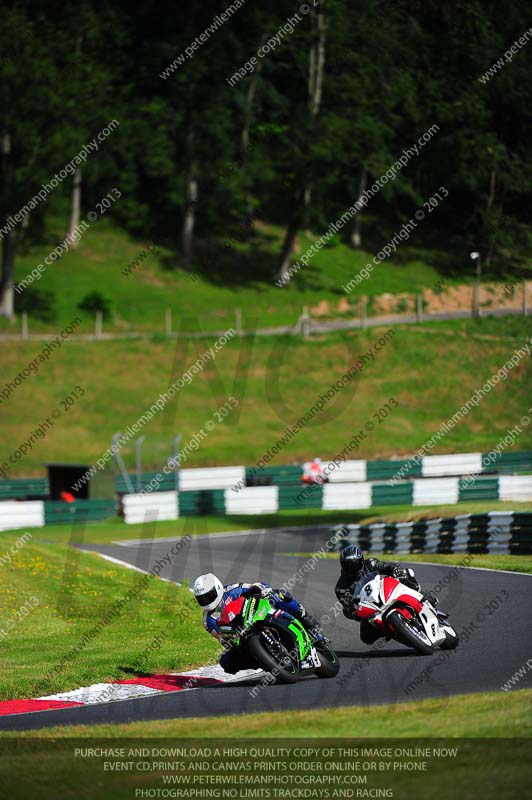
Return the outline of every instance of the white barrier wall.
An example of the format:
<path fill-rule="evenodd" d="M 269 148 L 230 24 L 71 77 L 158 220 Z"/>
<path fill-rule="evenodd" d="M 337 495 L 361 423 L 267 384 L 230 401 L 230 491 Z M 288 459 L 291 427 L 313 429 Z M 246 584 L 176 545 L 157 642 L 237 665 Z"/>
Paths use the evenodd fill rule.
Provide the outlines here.
<path fill-rule="evenodd" d="M 465 454 L 454 454 L 426 456 L 422 458 L 422 475 L 425 477 L 431 477 L 455 475 L 461 476 L 479 473 L 482 471 L 482 453 L 467 453 Z"/>
<path fill-rule="evenodd" d="M 2 501 L 0 504 L 0 531 L 30 527 L 41 527 L 45 525 L 44 514 L 44 501 L 25 501 L 21 502 L 11 501 Z"/>
<path fill-rule="evenodd" d="M 122 499 L 123 503 L 125 522 L 129 524 L 136 523 L 142 523 L 146 521 L 156 521 L 177 519 L 179 514 L 178 507 L 178 497 L 177 492 L 159 492 L 150 494 L 132 494 L 124 495 Z"/>
<path fill-rule="evenodd" d="M 532 476 L 499 476 L 499 500 L 516 501 L 525 501 L 532 500 Z"/>
<path fill-rule="evenodd" d="M 266 486 L 264 487 L 248 487 L 235 492 L 231 489 L 226 489 L 224 496 L 226 514 L 251 514 L 276 513 L 279 507 L 278 498 L 278 486 Z"/>
<path fill-rule="evenodd" d="M 323 491 L 322 508 L 326 510 L 335 510 L 367 508 L 371 507 L 372 503 L 372 485 L 369 483 L 344 483 L 334 484 L 328 483 L 323 485 Z"/>
<path fill-rule="evenodd" d="M 329 480 L 331 483 L 342 482 L 362 482 L 366 481 L 367 475 L 366 460 L 347 460 L 338 467 L 329 473 Z"/>
<path fill-rule="evenodd" d="M 413 505 L 422 505 L 443 504 L 448 503 L 453 504 L 458 503 L 459 497 L 459 478 L 438 478 L 434 479 L 426 478 L 422 479 L 417 479 L 413 481 Z"/>
<path fill-rule="evenodd" d="M 182 469 L 179 472 L 179 487 L 180 491 L 186 491 L 214 489 L 227 489 L 237 484 L 245 487 L 245 467 L 241 466 L 231 467 L 212 468 Z"/>

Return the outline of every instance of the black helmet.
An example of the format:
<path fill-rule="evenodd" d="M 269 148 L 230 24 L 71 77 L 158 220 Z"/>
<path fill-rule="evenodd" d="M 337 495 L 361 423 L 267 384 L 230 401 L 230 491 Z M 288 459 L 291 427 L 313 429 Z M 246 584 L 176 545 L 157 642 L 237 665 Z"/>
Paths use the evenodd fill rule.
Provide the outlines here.
<path fill-rule="evenodd" d="M 362 550 L 357 546 L 348 546 L 341 550 L 340 555 L 340 562 L 342 574 L 353 580 L 357 578 L 359 575 L 363 566 L 364 558 Z"/>

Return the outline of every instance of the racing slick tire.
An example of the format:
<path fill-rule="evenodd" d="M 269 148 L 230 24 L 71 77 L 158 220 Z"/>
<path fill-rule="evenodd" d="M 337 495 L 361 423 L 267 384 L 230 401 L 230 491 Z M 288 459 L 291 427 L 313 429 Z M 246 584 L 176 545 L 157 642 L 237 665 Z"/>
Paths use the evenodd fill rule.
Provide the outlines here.
<path fill-rule="evenodd" d="M 458 635 L 451 626 L 446 625 L 441 627 L 445 635 L 445 641 L 439 645 L 440 649 L 445 650 L 453 650 L 458 646 L 459 642 L 459 637 Z"/>
<path fill-rule="evenodd" d="M 334 651 L 327 642 L 322 641 L 320 642 L 314 642 L 315 651 L 317 651 L 321 666 L 315 670 L 315 674 L 320 678 L 330 678 L 334 677 L 338 674 L 340 667 L 339 660 Z"/>
<path fill-rule="evenodd" d="M 278 679 L 282 683 L 295 683 L 298 679 L 298 670 L 295 664 L 293 664 L 293 672 L 279 664 L 279 663 L 269 651 L 265 642 L 259 634 L 255 634 L 249 637 L 248 644 L 249 651 L 253 658 L 264 671 L 268 672 Z"/>
<path fill-rule="evenodd" d="M 417 634 L 414 626 L 398 611 L 392 611 L 387 618 L 387 622 L 392 628 L 395 633 L 398 640 L 404 644 L 413 648 L 418 652 L 424 655 L 431 655 L 434 651 L 434 646 L 423 641 Z"/>

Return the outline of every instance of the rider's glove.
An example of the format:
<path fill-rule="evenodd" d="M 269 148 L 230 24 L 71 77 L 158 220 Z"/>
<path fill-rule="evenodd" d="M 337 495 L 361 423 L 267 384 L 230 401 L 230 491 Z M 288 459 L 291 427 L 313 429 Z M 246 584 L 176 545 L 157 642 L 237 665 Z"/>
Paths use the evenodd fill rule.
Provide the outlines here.
<path fill-rule="evenodd" d="M 286 590 L 281 588 L 276 590 L 275 593 L 279 599 L 280 600 L 284 602 L 288 602 L 292 601 L 293 598 L 290 592 L 286 591 Z"/>
<path fill-rule="evenodd" d="M 254 596 L 263 597 L 263 598 L 267 597 L 273 593 L 273 590 L 269 587 L 264 587 L 260 585 L 253 585 L 245 590 L 245 595 L 249 597 Z"/>
<path fill-rule="evenodd" d="M 393 571 L 393 577 L 399 580 L 401 580 L 409 577 L 409 572 L 406 568 L 400 567 L 395 567 Z"/>
<path fill-rule="evenodd" d="M 257 585 L 253 585 L 247 588 L 246 588 L 243 594 L 247 597 L 257 596 L 261 596 L 262 592 L 262 587 L 261 587 Z"/>

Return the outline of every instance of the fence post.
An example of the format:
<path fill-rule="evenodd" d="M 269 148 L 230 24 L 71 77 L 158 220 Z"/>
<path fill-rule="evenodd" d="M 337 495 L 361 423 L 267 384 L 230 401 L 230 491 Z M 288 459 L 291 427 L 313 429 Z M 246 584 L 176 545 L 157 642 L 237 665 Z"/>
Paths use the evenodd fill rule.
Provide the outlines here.
<path fill-rule="evenodd" d="M 95 337 L 97 338 L 101 338 L 102 334 L 102 311 L 97 309 L 96 313 L 95 326 Z"/>
<path fill-rule="evenodd" d="M 295 335 L 300 332 L 304 338 L 308 338 L 310 331 L 310 317 L 307 306 L 303 306 L 301 313 L 293 330 L 293 334 Z"/>
<path fill-rule="evenodd" d="M 418 323 L 422 322 L 423 318 L 423 298 L 421 294 L 417 294 L 416 311 L 416 320 Z"/>
<path fill-rule="evenodd" d="M 367 303 L 366 299 L 362 299 L 360 305 L 361 328 L 366 328 L 367 326 Z"/>
<path fill-rule="evenodd" d="M 171 309 L 166 309 L 165 312 L 165 332 L 167 336 L 171 336 L 172 332 L 172 313 Z"/>
<path fill-rule="evenodd" d="M 243 332 L 242 331 L 242 313 L 240 308 L 235 309 L 235 324 L 236 332 L 238 336 L 242 336 Z"/>
<path fill-rule="evenodd" d="M 480 303 L 479 284 L 475 283 L 473 287 L 472 304 L 472 317 L 478 319 L 480 316 Z"/>
<path fill-rule="evenodd" d="M 142 435 L 137 438 L 135 446 L 136 464 L 136 491 L 140 492 L 142 488 L 142 477 L 141 454 L 141 450 L 142 444 L 145 438 L 145 435 Z"/>
<path fill-rule="evenodd" d="M 24 312 L 23 310 L 21 320 L 21 338 L 26 341 L 29 337 L 28 314 L 25 310 Z"/>
<path fill-rule="evenodd" d="M 527 282 L 525 279 L 523 282 L 523 293 L 522 306 L 523 316 L 527 316 L 528 312 L 527 301 Z"/>
<path fill-rule="evenodd" d="M 308 338 L 310 329 L 310 316 L 308 310 L 308 306 L 303 306 L 301 318 L 301 326 L 302 334 L 305 339 Z"/>

